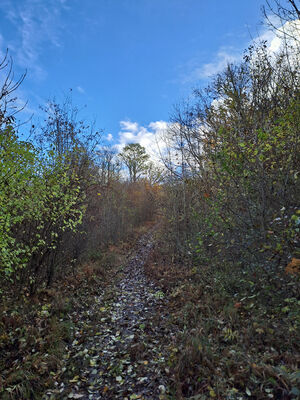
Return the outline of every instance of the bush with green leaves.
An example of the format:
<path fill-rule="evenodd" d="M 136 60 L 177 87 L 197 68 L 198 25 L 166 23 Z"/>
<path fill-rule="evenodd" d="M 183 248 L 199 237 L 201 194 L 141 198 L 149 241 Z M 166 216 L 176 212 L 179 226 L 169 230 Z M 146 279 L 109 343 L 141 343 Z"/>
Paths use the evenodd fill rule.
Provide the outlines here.
<path fill-rule="evenodd" d="M 8 125 L 5 129 L 0 132 L 0 196 L 1 200 L 0 213 L 1 272 L 11 279 L 25 277 L 33 282 L 42 267 L 46 267 L 44 261 L 51 250 L 54 250 L 63 232 L 68 231 L 75 232 L 82 221 L 85 207 L 84 202 L 84 195 L 81 191 L 77 176 L 54 154 L 49 152 L 47 158 L 42 159 L 32 144 L 19 140 L 12 126 Z"/>
<path fill-rule="evenodd" d="M 245 55 L 243 62 L 237 65 L 228 65 L 224 71 L 216 76 L 206 88 L 194 91 L 194 103 L 187 103 L 177 109 L 170 128 L 168 140 L 173 146 L 174 161 L 170 168 L 172 178 L 168 187 L 170 193 L 166 209 L 178 246 L 184 256 L 192 251 L 197 258 L 206 259 L 218 254 L 230 259 L 247 258 L 247 265 L 262 265 L 268 268 L 299 254 L 297 243 L 299 239 L 299 205 L 300 103 L 299 90 L 300 86 L 299 65 L 294 61 L 290 63 L 286 52 L 277 55 L 269 53 L 265 43 L 255 47 L 251 47 Z"/>

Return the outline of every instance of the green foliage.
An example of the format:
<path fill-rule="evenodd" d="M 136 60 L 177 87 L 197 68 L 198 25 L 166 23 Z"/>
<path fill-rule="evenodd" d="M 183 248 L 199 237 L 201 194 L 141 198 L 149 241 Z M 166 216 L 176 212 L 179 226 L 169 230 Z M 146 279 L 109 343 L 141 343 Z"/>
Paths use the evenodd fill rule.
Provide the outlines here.
<path fill-rule="evenodd" d="M 40 158 L 38 153 L 30 143 L 19 141 L 12 127 L 8 125 L 0 134 L 0 158 L 1 162 L 0 191 L 1 204 L 0 209 L 0 241 L 1 255 L 0 260 L 1 272 L 10 277 L 20 268 L 25 268 L 36 254 L 42 255 L 56 247 L 61 232 L 68 230 L 75 232 L 78 226 L 82 221 L 84 210 L 83 200 L 84 196 L 80 191 L 78 179 L 74 173 L 70 174 L 68 168 L 61 163 L 54 155 L 49 154 L 47 161 Z"/>
<path fill-rule="evenodd" d="M 300 148 L 300 72 L 299 58 L 291 60 L 289 53 L 271 54 L 263 44 L 248 48 L 243 62 L 238 65 L 230 65 L 213 79 L 208 88 L 194 91 L 194 104 L 188 103 L 177 109 L 167 140 L 173 147 L 164 163 L 169 166 L 169 181 L 165 187 L 164 210 L 166 221 L 162 246 L 164 253 L 154 267 L 163 272 L 161 278 L 169 289 L 170 282 L 177 282 L 170 295 L 174 300 L 174 318 L 184 334 L 178 336 L 179 357 L 170 360 L 176 379 L 176 393 L 178 398 L 202 399 L 214 398 L 231 399 L 299 398 L 299 366 L 299 336 L 299 276 L 300 259 L 299 246 L 300 212 L 299 208 L 300 188 L 299 182 Z"/>
<path fill-rule="evenodd" d="M 23 195 L 28 189 L 28 182 L 32 180 L 34 173 L 36 158 L 34 151 L 28 143 L 19 143 L 12 127 L 8 125 L 0 134 L 0 197 L 1 201 L 0 212 L 0 248 L 1 256 L 0 261 L 1 271 L 8 275 L 13 272 L 15 264 L 24 265 L 26 262 L 26 250 L 15 245 L 15 239 L 12 233 L 12 228 L 21 222 L 30 215 L 35 208 L 34 203 L 37 198 L 35 197 L 30 204 L 27 203 L 28 199 Z M 22 166 L 23 170 L 18 166 Z"/>
<path fill-rule="evenodd" d="M 216 76 L 206 90 L 195 91 L 195 105 L 187 105 L 180 110 L 174 118 L 175 127 L 171 128 L 169 141 L 173 143 L 174 151 L 181 152 L 182 166 L 173 168 L 172 183 L 169 184 L 166 211 L 171 223 L 171 234 L 177 238 L 173 241 L 184 257 L 191 254 L 200 262 L 219 256 L 231 259 L 242 257 L 248 266 L 275 267 L 277 262 L 286 261 L 300 252 L 297 244 L 299 237 L 298 213 L 300 145 L 299 135 L 300 117 L 299 77 L 297 65 L 289 65 L 286 61 L 287 55 L 281 54 L 276 58 L 268 54 L 266 47 L 251 47 L 240 65 L 229 65 L 224 72 Z M 179 140 L 184 144 L 178 149 Z"/>
<path fill-rule="evenodd" d="M 127 145 L 126 145 L 120 155 L 121 160 L 123 161 L 128 169 L 131 182 L 135 182 L 146 172 L 148 167 L 147 164 L 149 157 L 146 152 L 144 147 L 137 143 L 132 143 Z"/>

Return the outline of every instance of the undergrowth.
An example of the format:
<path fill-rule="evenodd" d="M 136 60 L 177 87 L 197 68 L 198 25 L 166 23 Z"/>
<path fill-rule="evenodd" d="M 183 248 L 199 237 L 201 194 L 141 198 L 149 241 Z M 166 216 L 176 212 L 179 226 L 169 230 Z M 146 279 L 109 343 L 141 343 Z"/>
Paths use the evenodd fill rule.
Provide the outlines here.
<path fill-rule="evenodd" d="M 0 398 L 4 400 L 18 400 L 41 399 L 46 391 L 52 388 L 60 382 L 65 372 L 64 364 L 66 351 L 74 339 L 77 322 L 74 318 L 73 310 L 88 309 L 91 305 L 95 296 L 102 294 L 106 286 L 109 286 L 118 275 L 125 257 L 133 246 L 137 237 L 147 228 L 147 224 L 143 227 L 135 230 L 127 242 L 122 242 L 117 245 L 110 245 L 107 249 L 97 252 L 90 257 L 88 262 L 80 266 L 75 273 L 62 281 L 58 282 L 50 289 L 42 289 L 32 297 L 25 288 L 18 297 L 12 289 L 2 287 L 2 295 L 0 306 Z M 74 365 L 73 370 L 75 374 L 81 365 Z"/>
<path fill-rule="evenodd" d="M 169 363 L 173 373 L 173 385 L 174 398 L 183 399 L 295 399 L 300 398 L 300 370 L 299 335 L 300 319 L 299 274 L 287 274 L 284 268 L 278 268 L 276 272 L 258 268 L 249 270 L 244 265 L 238 264 L 221 263 L 213 260 L 205 265 L 184 268 L 184 260 L 175 262 L 169 255 L 164 241 L 161 237 L 146 268 L 148 274 L 155 279 L 168 295 L 172 323 L 178 324 L 177 349 L 170 349 Z"/>

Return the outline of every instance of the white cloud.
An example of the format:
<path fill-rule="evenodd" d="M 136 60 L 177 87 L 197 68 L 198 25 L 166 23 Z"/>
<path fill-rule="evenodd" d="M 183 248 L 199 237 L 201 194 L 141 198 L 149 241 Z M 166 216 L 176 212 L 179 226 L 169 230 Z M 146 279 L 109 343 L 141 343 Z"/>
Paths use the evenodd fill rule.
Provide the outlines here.
<path fill-rule="evenodd" d="M 146 151 L 150 156 L 153 161 L 159 163 L 160 157 L 160 153 L 165 149 L 166 145 L 162 138 L 163 134 L 168 128 L 168 123 L 165 121 L 157 121 L 151 122 L 146 126 L 141 126 L 136 122 L 127 121 L 120 121 L 121 129 L 119 133 L 119 143 L 116 144 L 115 147 L 118 151 L 122 151 L 125 146 L 130 143 L 138 143 L 146 149 Z"/>
<path fill-rule="evenodd" d="M 79 93 L 84 94 L 85 94 L 85 90 L 80 86 L 77 86 L 76 88 Z"/>
<path fill-rule="evenodd" d="M 281 51 L 283 47 L 287 47 L 290 54 L 293 53 L 299 56 L 300 36 L 300 20 L 293 21 L 287 22 L 281 27 L 279 29 L 276 36 L 274 36 L 269 43 L 269 53 L 277 53 Z"/>
<path fill-rule="evenodd" d="M 157 132 L 158 131 L 163 131 L 167 129 L 168 129 L 168 123 L 165 121 L 157 121 L 155 122 L 151 122 L 149 125 L 150 128 Z"/>
<path fill-rule="evenodd" d="M 112 141 L 113 140 L 113 136 L 110 132 L 106 137 L 107 142 L 108 141 Z"/>
<path fill-rule="evenodd" d="M 276 63 L 277 61 L 277 56 L 282 53 L 286 55 L 285 59 L 293 68 L 297 69 L 300 63 L 300 20 L 286 22 L 282 25 L 278 19 L 274 18 L 269 18 L 266 20 L 270 22 L 275 29 L 264 28 L 266 29 L 250 43 L 257 44 L 265 42 L 267 47 L 267 51 L 270 56 L 270 60 Z"/>
<path fill-rule="evenodd" d="M 126 131 L 137 132 L 139 126 L 137 122 L 132 122 L 128 120 L 125 120 L 120 122 L 121 129 L 122 131 Z"/>

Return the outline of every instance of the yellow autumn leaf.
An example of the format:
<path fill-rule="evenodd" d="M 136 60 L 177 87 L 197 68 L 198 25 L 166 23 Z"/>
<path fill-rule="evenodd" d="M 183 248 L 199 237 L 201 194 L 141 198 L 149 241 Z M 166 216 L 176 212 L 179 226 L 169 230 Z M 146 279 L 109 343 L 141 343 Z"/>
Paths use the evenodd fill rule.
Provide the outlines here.
<path fill-rule="evenodd" d="M 74 378 L 68 381 L 71 383 L 75 383 L 78 382 L 79 378 L 78 374 L 77 376 L 74 376 Z"/>

